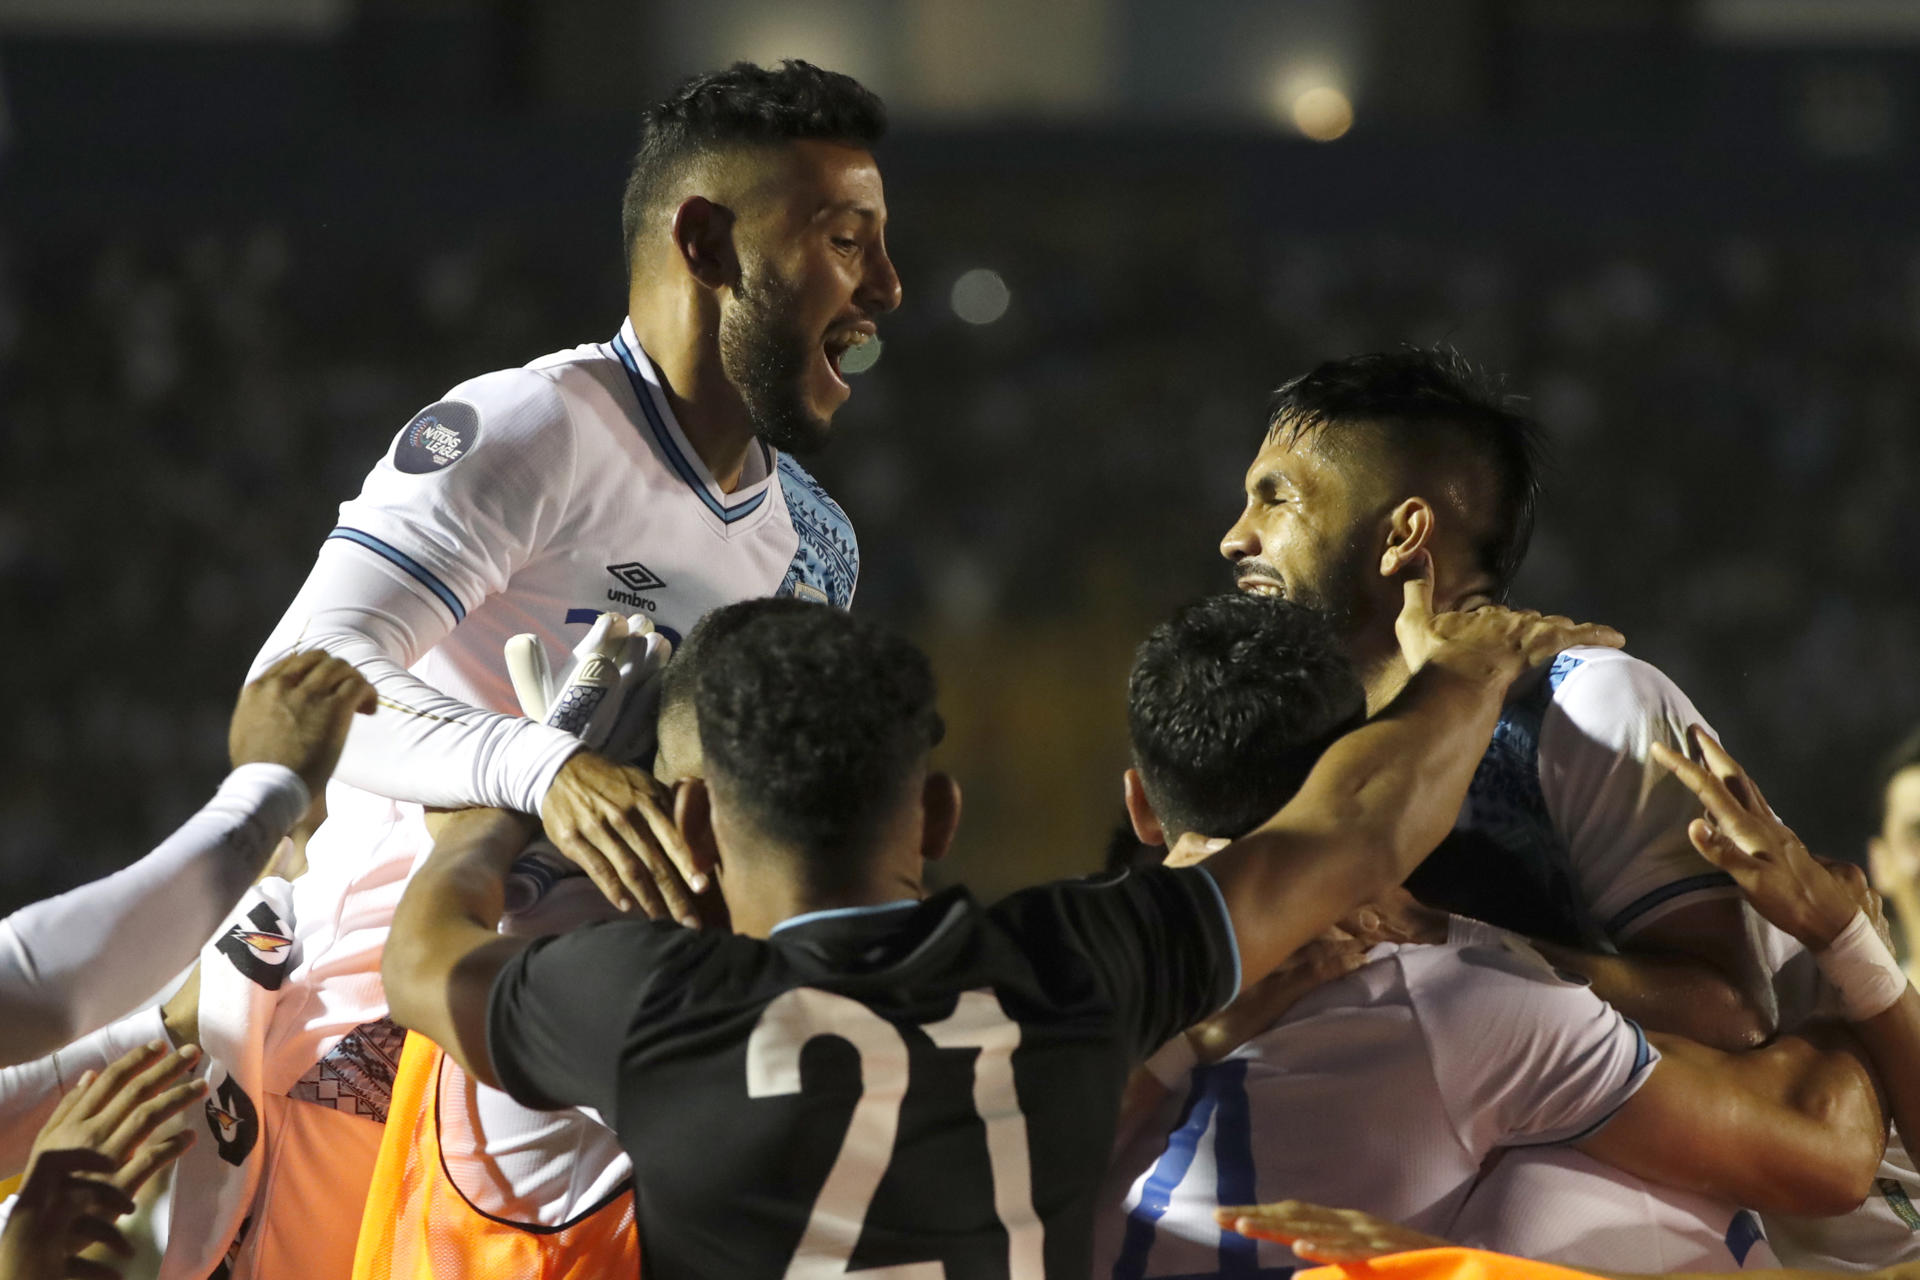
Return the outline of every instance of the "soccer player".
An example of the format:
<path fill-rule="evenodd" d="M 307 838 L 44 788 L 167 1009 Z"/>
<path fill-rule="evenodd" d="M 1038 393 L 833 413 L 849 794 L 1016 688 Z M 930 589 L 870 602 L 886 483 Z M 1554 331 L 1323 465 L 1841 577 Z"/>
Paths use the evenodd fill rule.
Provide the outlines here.
<path fill-rule="evenodd" d="M 1628 1270 L 1728 1270 L 1773 1259 L 1746 1204 L 1819 1213 L 1851 1209 L 1866 1193 L 1885 1133 L 1870 1077 L 1850 1052 L 1795 1038 L 1731 1056 L 1676 1037 L 1650 1036 L 1528 947 L 1448 945 L 1444 918 L 1431 945 L 1381 945 L 1359 971 L 1325 985 L 1220 1063 L 1196 1069 L 1117 1166 L 1099 1228 L 1098 1276 L 1280 1275 L 1295 1261 L 1282 1251 L 1220 1230 L 1218 1208 L 1292 1196 L 1349 1206 L 1446 1234 L 1491 1155 L 1506 1151 L 1493 1176 L 1532 1146 L 1564 1146 L 1609 1169 L 1537 1211 L 1556 1215 L 1555 1249 L 1530 1253 L 1502 1233 L 1527 1223 L 1491 1222 L 1492 1239 L 1454 1232 L 1452 1238 L 1565 1263 Z M 1226 595 L 1186 608 L 1142 645 L 1130 682 L 1129 720 L 1138 774 L 1164 832 L 1233 835 L 1290 799 L 1329 742 L 1365 719 L 1365 693 L 1323 617 L 1287 602 Z"/>
<path fill-rule="evenodd" d="M 287 1152 L 298 1148 L 332 1188 L 325 1210 L 357 1223 L 399 1045 L 379 984 L 378 958 L 402 884 L 429 844 L 419 806 L 493 805 L 542 817 L 549 838 L 615 902 L 690 920 L 706 875 L 674 830 L 648 773 L 583 750 L 571 734 L 519 717 L 500 653 L 509 636 L 532 632 L 556 662 L 602 610 L 647 614 L 662 633 L 682 636 L 704 612 L 729 601 L 783 593 L 846 607 L 854 592 L 859 556 L 849 520 L 794 458 L 825 443 L 833 415 L 850 395 L 839 362 L 900 300 L 900 283 L 885 248 L 886 204 L 873 149 L 886 128 L 882 103 L 850 78 L 794 61 L 769 70 L 746 64 L 690 80 L 646 113 L 622 209 L 629 310 L 612 337 L 463 382 L 407 422 L 323 546 L 313 571 L 262 652 L 262 663 L 295 643 L 323 648 L 355 664 L 379 690 L 380 711 L 350 737 L 294 899 L 301 963 L 279 992 L 261 1054 L 270 1096 L 248 1100 L 268 1137 L 238 1176 L 271 1186 Z M 313 1206 L 283 1217 L 253 1208 L 251 1235 L 236 1255 L 235 1276 L 287 1255 L 317 1276 L 335 1264 L 315 1257 Z M 249 1211 L 228 1214 L 237 1233 Z"/>
<path fill-rule="evenodd" d="M 1682 692 L 1654 667 L 1621 652 L 1569 652 L 1509 707 L 1472 789 L 1459 829 L 1407 885 L 1422 901 L 1540 939 L 1556 964 L 1587 974 L 1602 997 L 1647 1027 L 1678 1032 L 1725 1049 L 1751 1047 L 1773 1033 L 1775 1009 L 1766 966 L 1754 952 L 1738 894 L 1687 842 L 1684 829 L 1696 806 L 1683 787 L 1650 761 L 1649 743 L 1675 743 L 1701 717 Z M 1266 437 L 1246 476 L 1246 507 L 1220 544 L 1241 590 L 1316 606 L 1333 617 L 1374 709 L 1389 701 L 1405 677 L 1390 625 L 1401 566 L 1424 550 L 1434 558 L 1436 598 L 1442 608 L 1505 597 L 1528 547 L 1538 491 L 1539 427 L 1512 407 L 1486 378 L 1452 353 L 1410 349 L 1328 362 L 1282 386 L 1273 398 Z"/>
<path fill-rule="evenodd" d="M 834 1274 L 884 1266 L 897 1276 L 1084 1276 L 1094 1189 L 1107 1162 L 1121 1087 L 1132 1063 L 1269 971 L 1348 908 L 1392 883 L 1445 833 L 1507 688 L 1522 670 L 1572 642 L 1617 642 L 1610 631 L 1496 609 L 1435 617 L 1418 582 L 1407 588 L 1406 628 L 1416 674 L 1392 708 L 1331 747 L 1294 804 L 1200 868 L 1153 868 L 1113 881 L 1042 885 L 984 911 L 960 888 L 924 897 L 922 863 L 942 854 L 960 816 L 958 787 L 926 762 L 941 733 L 927 660 L 908 643 L 838 611 L 773 600 L 728 606 L 704 622 L 693 698 L 704 777 L 678 786 L 673 811 L 689 842 L 713 858 L 735 932 L 683 930 L 670 922 L 617 921 L 532 942 L 498 935 L 502 876 L 526 835 L 518 819 L 494 812 L 455 816 L 405 894 L 383 966 L 396 1018 L 436 1040 L 472 1074 L 531 1106 L 591 1105 L 613 1125 L 634 1162 L 641 1258 L 648 1276 Z"/>
<path fill-rule="evenodd" d="M 1874 885 L 1894 906 L 1909 973 L 1920 972 L 1920 730 L 1913 732 L 1889 754 L 1878 775 L 1879 829 L 1868 841 L 1869 868 Z"/>
<path fill-rule="evenodd" d="M 39 1058 L 104 1027 L 149 998 L 188 964 L 323 788 L 356 712 L 372 712 L 373 690 L 346 662 L 309 650 L 276 662 L 241 692 L 230 726 L 229 749 L 233 769 L 212 800 L 164 843 L 130 866 L 97 881 L 23 908 L 0 921 L 0 1066 Z"/>
<path fill-rule="evenodd" d="M 1813 963 L 1792 939 L 1752 919 L 1731 882 L 1693 851 L 1685 832 L 1698 804 L 1651 753 L 1656 743 L 1684 752 L 1687 730 L 1705 720 L 1659 670 L 1624 653 L 1570 651 L 1509 706 L 1471 789 L 1459 828 L 1407 884 L 1422 901 L 1527 935 L 1558 966 L 1586 975 L 1600 997 L 1651 1030 L 1670 1031 L 1725 1050 L 1759 1045 L 1778 1027 L 1796 1029 L 1817 1011 Z M 1408 349 L 1329 362 L 1279 388 L 1264 442 L 1246 475 L 1246 508 L 1220 544 L 1242 590 L 1314 604 L 1333 615 L 1374 708 L 1389 699 L 1402 678 L 1390 625 L 1398 566 L 1422 550 L 1435 558 L 1437 598 L 1445 608 L 1505 596 L 1526 550 L 1535 515 L 1539 432 L 1485 377 L 1452 353 Z M 1896 1143 L 1866 1205 L 1844 1219 L 1768 1220 L 1768 1233 L 1787 1262 L 1869 1268 L 1920 1256 L 1920 1181 Z"/>

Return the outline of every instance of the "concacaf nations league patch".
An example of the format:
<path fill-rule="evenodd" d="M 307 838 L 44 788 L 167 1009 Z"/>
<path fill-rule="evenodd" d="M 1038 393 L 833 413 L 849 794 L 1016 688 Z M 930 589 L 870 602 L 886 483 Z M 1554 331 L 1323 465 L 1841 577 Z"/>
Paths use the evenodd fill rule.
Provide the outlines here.
<path fill-rule="evenodd" d="M 458 401 L 442 401 L 422 410 L 401 433 L 394 448 L 393 461 L 399 471 L 410 474 L 430 474 L 455 462 L 474 446 L 479 432 L 478 415 L 472 406 Z"/>

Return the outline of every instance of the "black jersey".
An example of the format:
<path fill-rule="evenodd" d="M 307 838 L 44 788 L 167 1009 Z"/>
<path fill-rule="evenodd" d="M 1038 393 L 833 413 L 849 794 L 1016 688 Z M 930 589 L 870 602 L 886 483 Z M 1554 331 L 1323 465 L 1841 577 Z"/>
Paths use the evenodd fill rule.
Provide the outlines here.
<path fill-rule="evenodd" d="M 1039 886 L 985 909 L 959 888 L 921 902 L 817 913 L 787 921 L 767 940 L 687 930 L 665 922 L 609 922 L 538 942 L 504 968 L 492 990 L 488 1041 L 495 1072 L 510 1095 L 530 1106 L 591 1105 L 613 1126 L 633 1160 L 642 1264 L 648 1280 L 845 1275 L 883 1267 L 888 1280 L 1033 1280 L 1087 1275 L 1094 1196 L 1110 1156 L 1119 1099 L 1129 1069 L 1166 1040 L 1224 1005 L 1238 989 L 1238 955 L 1220 891 L 1202 868 L 1155 868 L 1116 879 Z"/>

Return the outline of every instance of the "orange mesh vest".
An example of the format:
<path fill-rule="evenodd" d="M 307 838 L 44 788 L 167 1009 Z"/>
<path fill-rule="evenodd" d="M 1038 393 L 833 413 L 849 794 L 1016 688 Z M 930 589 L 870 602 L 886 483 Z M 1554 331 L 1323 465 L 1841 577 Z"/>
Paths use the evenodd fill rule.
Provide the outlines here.
<path fill-rule="evenodd" d="M 1478 1250 L 1459 1248 L 1434 1248 L 1385 1256 L 1362 1262 L 1319 1267 L 1295 1272 L 1294 1280 L 1482 1280 L 1595 1280 L 1590 1274 L 1547 1263 Z"/>
<path fill-rule="evenodd" d="M 426 1037 L 409 1033 L 397 1071 L 385 1132 L 369 1193 L 355 1256 L 353 1280 L 592 1280 L 639 1276 L 639 1253 L 631 1188 L 566 1224 L 555 1227 L 519 1225 L 494 1218 L 473 1207 L 445 1174 L 439 1150 L 438 1098 L 443 1053 Z"/>

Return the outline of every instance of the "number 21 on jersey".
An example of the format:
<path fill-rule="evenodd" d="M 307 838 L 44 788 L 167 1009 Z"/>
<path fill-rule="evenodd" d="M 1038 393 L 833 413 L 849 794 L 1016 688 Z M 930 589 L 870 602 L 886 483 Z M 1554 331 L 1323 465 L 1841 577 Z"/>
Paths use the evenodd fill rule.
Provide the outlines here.
<path fill-rule="evenodd" d="M 840 1147 L 811 1210 L 808 1223 L 784 1274 L 790 1280 L 830 1280 L 851 1274 L 866 1280 L 945 1280 L 944 1265 L 936 1260 L 849 1272 L 847 1264 L 860 1238 L 869 1206 L 891 1158 L 908 1081 L 909 1045 L 899 1028 L 855 1000 L 823 990 L 803 987 L 784 992 L 767 1006 L 749 1038 L 747 1056 L 748 1094 L 755 1099 L 800 1093 L 800 1057 L 805 1044 L 819 1036 L 836 1036 L 854 1046 L 860 1061 L 863 1088 Z M 1027 1127 L 1016 1093 L 1011 1058 L 1021 1033 L 989 989 L 963 992 L 951 1016 L 921 1028 L 939 1049 L 978 1050 L 973 1072 L 973 1104 L 985 1127 L 996 1212 L 1008 1236 L 1010 1280 L 1039 1280 L 1043 1275 L 1043 1228 L 1033 1208 Z"/>

